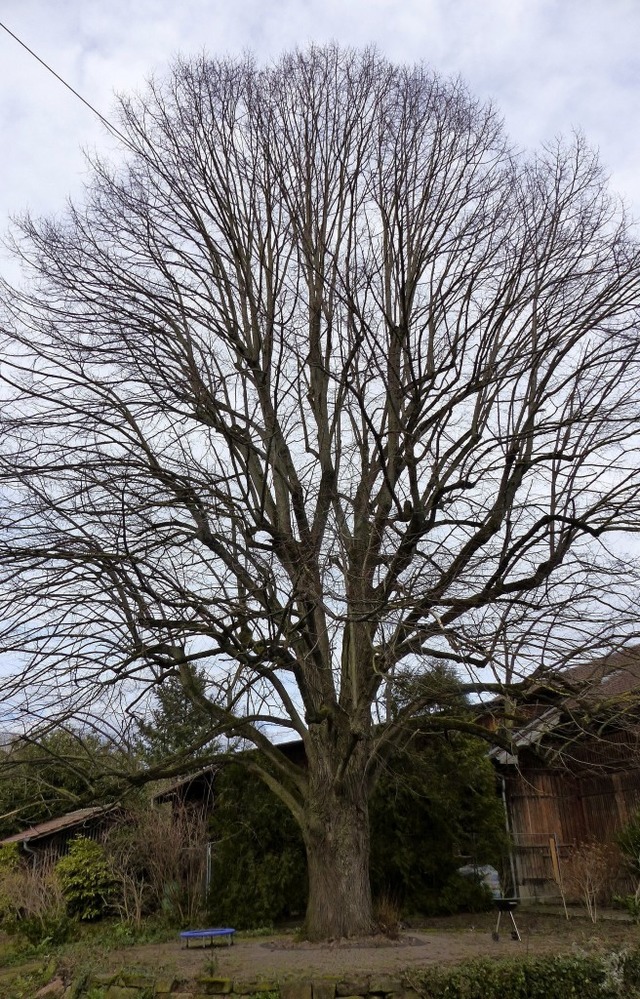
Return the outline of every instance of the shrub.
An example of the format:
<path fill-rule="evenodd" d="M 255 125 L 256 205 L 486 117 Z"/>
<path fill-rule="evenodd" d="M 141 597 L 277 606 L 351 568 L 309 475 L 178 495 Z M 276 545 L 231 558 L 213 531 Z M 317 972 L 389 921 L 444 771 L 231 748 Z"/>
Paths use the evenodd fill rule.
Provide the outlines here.
<path fill-rule="evenodd" d="M 152 900 L 152 892 L 144 862 L 144 855 L 147 844 L 142 841 L 140 823 L 130 816 L 125 822 L 111 829 L 107 835 L 105 843 L 106 854 L 113 880 L 117 888 L 114 894 L 114 905 L 122 922 L 122 931 L 141 928 L 143 915 L 153 909 Z"/>
<path fill-rule="evenodd" d="M 617 842 L 621 852 L 624 871 L 628 876 L 632 894 L 627 894 L 616 899 L 626 908 L 634 923 L 640 923 L 640 812 L 636 812 L 628 823 L 618 835 Z"/>
<path fill-rule="evenodd" d="M 208 838 L 206 813 L 201 809 L 182 805 L 150 810 L 147 815 L 150 848 L 147 853 L 148 870 L 153 894 L 167 920 L 176 925 L 186 925 L 198 920 L 204 905 L 204 893 Z"/>
<path fill-rule="evenodd" d="M 208 835 L 206 817 L 202 809 L 187 806 L 168 805 L 158 808 L 148 807 L 128 814 L 123 823 L 111 830 L 105 842 L 111 873 L 119 888 L 115 900 L 120 915 L 132 925 L 139 927 L 143 913 L 161 911 L 170 925 L 184 925 L 197 921 L 203 907 Z"/>
<path fill-rule="evenodd" d="M 614 896 L 614 901 L 624 908 L 625 908 L 632 921 L 637 925 L 640 924 L 640 898 L 637 893 L 623 896 L 618 895 Z"/>
<path fill-rule="evenodd" d="M 401 910 L 396 899 L 385 893 L 384 893 L 374 901 L 374 916 L 376 924 L 379 930 L 391 939 L 397 939 L 399 935 Z"/>
<path fill-rule="evenodd" d="M 456 872 L 449 879 L 438 896 L 436 906 L 438 914 L 451 915 L 460 912 L 476 913 L 491 910 L 493 903 L 492 895 L 488 886 L 476 878 L 464 877 Z"/>
<path fill-rule="evenodd" d="M 613 895 L 613 888 L 620 870 L 621 860 L 620 852 L 615 845 L 593 841 L 581 843 L 572 850 L 563 866 L 563 880 L 568 898 L 575 901 L 582 901 L 592 922 L 597 922 L 597 906 L 611 902 Z"/>
<path fill-rule="evenodd" d="M 462 911 L 470 904 L 474 911 L 483 907 L 477 890 L 458 882 L 456 869 L 466 863 L 500 865 L 506 837 L 502 804 L 495 792 L 495 775 L 486 754 L 486 745 L 479 740 L 453 733 L 447 736 L 440 734 L 394 754 L 388 761 L 371 800 L 371 875 L 374 894 L 389 893 L 400 902 L 404 911 L 427 914 Z"/>
<path fill-rule="evenodd" d="M 34 865 L 19 861 L 18 856 L 11 858 L 5 853 L 0 864 L 0 908 L 3 928 L 8 932 L 19 934 L 32 944 L 37 945 L 46 940 L 54 944 L 62 943 L 70 937 L 74 928 L 73 922 L 68 916 L 60 885 L 54 873 L 52 864 L 46 860 Z"/>
<path fill-rule="evenodd" d="M 8 871 L 17 869 L 20 865 L 20 851 L 17 843 L 11 843 L 0 846 L 0 878 Z"/>
<path fill-rule="evenodd" d="M 10 918 L 13 906 L 13 888 L 15 881 L 15 876 L 21 866 L 19 851 L 17 844 L 13 843 L 0 847 L 0 919 Z"/>
<path fill-rule="evenodd" d="M 374 898 L 390 898 L 405 911 L 428 913 L 484 910 L 488 904 L 485 890 L 458 880 L 455 870 L 466 860 L 499 864 L 505 840 L 504 815 L 501 802 L 495 794 L 495 776 L 482 741 L 452 734 L 439 735 L 410 750 L 397 751 L 387 762 L 371 802 L 371 876 Z M 208 915 L 213 922 L 249 929 L 304 913 L 308 881 L 303 837 L 287 809 L 259 779 L 240 766 L 228 765 L 217 774 L 215 807 L 210 826 L 214 846 Z"/>
<path fill-rule="evenodd" d="M 55 870 L 69 914 L 83 921 L 88 921 L 100 918 L 108 913 L 114 904 L 115 884 L 107 859 L 104 847 L 99 843 L 84 837 L 78 837 L 71 843 L 68 854 L 56 863 Z"/>
<path fill-rule="evenodd" d="M 640 877 L 640 810 L 633 815 L 629 822 L 618 835 L 617 840 L 619 846 L 626 861 L 637 876 Z"/>
<path fill-rule="evenodd" d="M 211 821 L 211 837 L 214 842 L 211 889 L 208 904 L 208 914 L 213 923 L 232 925 L 239 929 L 251 929 L 264 926 L 284 917 L 302 913 L 306 907 L 307 879 L 305 850 L 299 830 L 287 809 L 260 780 L 239 765 L 229 765 L 220 772 L 216 785 L 216 805 Z"/>
<path fill-rule="evenodd" d="M 528 999 L 567 999 L 572 996 L 582 999 L 614 999 L 626 994 L 617 976 L 611 973 L 610 961 L 594 956 L 553 956 L 522 960 L 496 961 L 488 959 L 470 962 L 450 968 L 432 968 L 407 975 L 407 982 L 425 999 Z"/>
<path fill-rule="evenodd" d="M 623 972 L 623 978 L 625 986 L 632 989 L 640 990 L 640 949 L 624 955 Z"/>

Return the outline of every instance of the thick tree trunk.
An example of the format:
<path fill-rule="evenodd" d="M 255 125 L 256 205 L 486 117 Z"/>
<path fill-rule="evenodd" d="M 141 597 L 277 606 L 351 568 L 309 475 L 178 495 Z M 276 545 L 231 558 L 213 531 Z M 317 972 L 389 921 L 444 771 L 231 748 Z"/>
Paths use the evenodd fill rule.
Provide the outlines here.
<path fill-rule="evenodd" d="M 322 940 L 367 935 L 374 930 L 369 869 L 369 832 L 368 797 L 364 773 L 355 778 L 352 771 L 349 778 L 333 786 L 316 782 L 311 775 L 305 836 L 308 865 L 309 894 L 306 918 L 306 933 L 310 940 Z"/>

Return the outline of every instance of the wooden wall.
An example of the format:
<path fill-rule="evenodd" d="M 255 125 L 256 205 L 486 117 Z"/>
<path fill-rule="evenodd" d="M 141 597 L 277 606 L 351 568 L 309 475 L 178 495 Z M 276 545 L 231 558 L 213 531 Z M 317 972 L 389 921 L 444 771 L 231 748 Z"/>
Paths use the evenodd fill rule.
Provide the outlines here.
<path fill-rule="evenodd" d="M 640 763 L 624 751 L 624 739 L 621 739 L 605 764 L 606 750 L 600 745 L 584 746 L 562 765 L 545 765 L 532 754 L 521 756 L 518 768 L 510 768 L 504 775 L 510 829 L 514 846 L 514 860 L 519 894 L 547 896 L 558 893 L 553 879 L 548 838 L 555 834 L 561 857 L 573 846 L 590 839 L 610 843 L 640 807 Z"/>

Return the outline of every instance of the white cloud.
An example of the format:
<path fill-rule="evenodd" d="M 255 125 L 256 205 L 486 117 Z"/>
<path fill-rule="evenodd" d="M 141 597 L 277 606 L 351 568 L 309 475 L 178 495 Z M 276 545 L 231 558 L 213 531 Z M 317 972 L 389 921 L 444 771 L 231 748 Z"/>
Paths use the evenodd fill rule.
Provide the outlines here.
<path fill-rule="evenodd" d="M 518 144 L 530 146 L 578 126 L 599 149 L 618 187 L 640 214 L 640 131 L 637 126 L 640 73 L 637 40 L 640 35 L 640 5 L 634 0 L 439 0 L 182 0 L 140 0 L 132 5 L 129 0 L 68 0 L 54 4 L 41 0 L 5 0 L 0 18 L 102 112 L 111 111 L 113 91 L 139 89 L 150 72 L 160 71 L 177 52 L 186 54 L 206 48 L 213 56 L 250 49 L 268 60 L 291 46 L 333 40 L 349 45 L 375 44 L 393 60 L 425 60 L 446 74 L 461 74 L 480 97 L 494 99 L 506 118 L 507 128 Z M 0 32 L 0 117 L 4 154 L 0 161 L 0 229 L 6 216 L 30 206 L 37 211 L 59 211 L 68 192 L 77 190 L 85 169 L 79 147 L 106 143 L 101 127 L 91 114 L 6 34 Z"/>

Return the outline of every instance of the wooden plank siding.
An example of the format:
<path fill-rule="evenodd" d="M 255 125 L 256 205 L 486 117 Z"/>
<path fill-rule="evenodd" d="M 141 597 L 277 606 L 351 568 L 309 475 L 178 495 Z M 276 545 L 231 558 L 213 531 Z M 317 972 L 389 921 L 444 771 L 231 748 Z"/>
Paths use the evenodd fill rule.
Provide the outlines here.
<path fill-rule="evenodd" d="M 555 835 L 561 858 L 575 845 L 588 840 L 611 843 L 640 807 L 640 768 L 620 770 L 622 759 L 618 758 L 615 770 L 608 770 L 602 763 L 601 747 L 581 747 L 581 761 L 572 769 L 541 766 L 541 760 L 523 759 L 518 767 L 504 773 L 506 799 L 513 845 L 513 856 L 519 893 L 523 896 L 551 896 L 559 894 L 552 875 L 548 837 Z M 626 766 L 631 762 L 627 754 Z"/>

